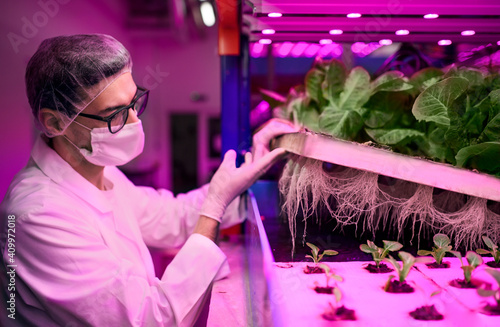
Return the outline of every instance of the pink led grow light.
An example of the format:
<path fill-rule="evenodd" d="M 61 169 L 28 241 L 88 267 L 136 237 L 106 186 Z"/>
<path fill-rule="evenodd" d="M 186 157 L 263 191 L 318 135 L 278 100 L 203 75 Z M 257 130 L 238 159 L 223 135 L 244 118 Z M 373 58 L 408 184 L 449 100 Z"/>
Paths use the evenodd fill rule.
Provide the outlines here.
<path fill-rule="evenodd" d="M 277 18 L 282 17 L 282 13 L 274 12 L 273 13 L 269 13 L 268 16 L 269 17 L 273 18 Z"/>
<path fill-rule="evenodd" d="M 339 29 L 333 29 L 329 31 L 329 34 L 334 35 L 339 35 L 343 34 L 343 31 Z"/>
<path fill-rule="evenodd" d="M 292 49 L 294 45 L 293 43 L 289 42 L 284 42 L 275 49 L 275 51 L 276 55 L 280 57 L 284 57 L 288 56 Z"/>
<path fill-rule="evenodd" d="M 461 35 L 464 36 L 470 36 L 475 35 L 475 31 L 473 30 L 465 30 L 461 32 Z"/>
<path fill-rule="evenodd" d="M 257 42 L 262 36 L 262 29 L 273 29 L 277 32 L 272 38 L 274 43 L 288 41 L 316 43 L 324 32 L 338 36 L 332 41 L 337 42 L 353 43 L 360 41 L 367 43 L 390 37 L 394 42 L 436 43 L 440 40 L 449 39 L 454 43 L 495 44 L 498 40 L 498 32 L 500 28 L 500 0 L 482 0 L 476 4 L 472 2 L 423 0 L 416 1 L 404 0 L 392 5 L 385 0 L 361 1 L 301 0 L 258 0 L 252 2 L 255 6 L 245 14 L 251 25 L 250 42 Z M 462 34 L 464 30 L 476 32 Z M 287 19 L 274 18 L 279 16 Z"/>
<path fill-rule="evenodd" d="M 307 57 L 314 57 L 321 48 L 318 44 L 310 44 L 308 48 L 304 51 L 304 55 Z"/>
<path fill-rule="evenodd" d="M 423 16 L 426 19 L 435 19 L 439 17 L 439 15 L 438 14 L 430 13 L 432 14 L 427 14 Z"/>
<path fill-rule="evenodd" d="M 362 15 L 359 13 L 349 13 L 348 15 L 347 13 L 347 18 L 360 18 Z"/>
<path fill-rule="evenodd" d="M 258 43 L 254 43 L 252 44 L 250 52 L 251 52 L 251 56 L 255 58 L 258 57 L 259 57 L 263 54 L 264 50 L 264 44 L 263 44 L 259 42 Z"/>
<path fill-rule="evenodd" d="M 321 57 L 325 57 L 329 56 L 333 48 L 334 47 L 330 44 L 325 44 L 318 52 L 318 56 Z"/>
<path fill-rule="evenodd" d="M 294 57 L 298 57 L 302 55 L 307 47 L 309 46 L 309 44 L 305 42 L 298 42 L 293 48 L 290 53 L 291 56 Z"/>
<path fill-rule="evenodd" d="M 443 39 L 443 40 L 438 41 L 438 45 L 444 46 L 451 45 L 452 43 L 452 41 L 447 39 Z"/>

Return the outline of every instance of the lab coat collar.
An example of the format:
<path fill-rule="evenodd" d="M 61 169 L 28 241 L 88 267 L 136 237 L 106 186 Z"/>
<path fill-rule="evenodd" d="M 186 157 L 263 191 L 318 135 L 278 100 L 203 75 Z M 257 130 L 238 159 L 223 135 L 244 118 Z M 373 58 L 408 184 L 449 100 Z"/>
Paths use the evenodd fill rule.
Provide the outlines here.
<path fill-rule="evenodd" d="M 103 213 L 112 211 L 112 206 L 107 199 L 103 196 L 102 191 L 97 188 L 72 168 L 58 153 L 48 146 L 41 134 L 35 142 L 34 146 L 31 153 L 31 157 L 43 173 L 56 183 L 65 188 Z"/>

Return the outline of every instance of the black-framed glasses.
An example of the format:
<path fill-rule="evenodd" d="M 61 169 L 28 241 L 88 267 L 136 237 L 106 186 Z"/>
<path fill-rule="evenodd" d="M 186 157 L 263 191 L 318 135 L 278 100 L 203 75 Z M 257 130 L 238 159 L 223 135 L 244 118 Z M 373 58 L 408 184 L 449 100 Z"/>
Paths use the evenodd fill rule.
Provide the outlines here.
<path fill-rule="evenodd" d="M 102 117 L 97 115 L 93 115 L 81 113 L 79 114 L 80 116 L 97 120 L 107 122 L 108 128 L 111 133 L 114 134 L 121 130 L 123 128 L 127 121 L 129 113 L 129 109 L 133 109 L 137 112 L 137 116 L 140 116 L 144 111 L 146 107 L 148 99 L 149 94 L 149 90 L 141 87 L 137 87 L 137 91 L 136 95 L 130 104 L 126 106 L 119 108 L 112 114 L 106 117 Z"/>

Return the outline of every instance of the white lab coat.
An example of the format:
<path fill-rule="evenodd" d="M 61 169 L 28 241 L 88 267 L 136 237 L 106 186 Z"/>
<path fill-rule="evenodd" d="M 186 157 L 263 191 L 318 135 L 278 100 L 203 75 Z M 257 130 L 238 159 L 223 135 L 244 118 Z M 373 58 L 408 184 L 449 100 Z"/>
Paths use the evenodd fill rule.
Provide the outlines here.
<path fill-rule="evenodd" d="M 16 321 L 2 315 L 1 326 L 120 326 L 191 326 L 196 318 L 213 281 L 228 273 L 226 257 L 212 241 L 198 233 L 190 235 L 199 216 L 198 212 L 207 191 L 206 187 L 175 197 L 170 191 L 135 186 L 115 167 L 106 167 L 104 172 L 110 191 L 100 191 L 70 167 L 70 166 L 39 137 L 34 146 L 29 163 L 14 179 L 1 206 L 2 235 L 0 244 L 4 259 L 0 274 L 4 309 L 9 295 L 7 289 L 9 264 L 7 260 L 6 231 L 7 215 L 15 215 L 15 253 Z M 160 279 L 155 277 L 153 263 L 146 245 L 161 248 L 183 246 Z M 226 227 L 241 222 L 237 200 L 227 209 L 222 226 Z"/>

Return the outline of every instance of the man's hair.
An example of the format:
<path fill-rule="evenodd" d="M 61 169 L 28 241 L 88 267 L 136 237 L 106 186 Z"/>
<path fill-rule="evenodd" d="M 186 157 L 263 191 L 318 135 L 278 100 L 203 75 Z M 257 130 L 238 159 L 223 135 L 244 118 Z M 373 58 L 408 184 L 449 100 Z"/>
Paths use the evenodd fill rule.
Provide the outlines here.
<path fill-rule="evenodd" d="M 40 122 L 40 109 L 47 108 L 59 112 L 63 120 L 60 133 L 62 133 L 78 114 L 82 111 L 121 73 L 131 71 L 132 63 L 129 52 L 123 45 L 111 36 L 100 34 L 60 36 L 44 40 L 28 63 L 25 76 L 27 95 L 37 126 L 49 136 L 52 136 Z"/>

